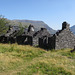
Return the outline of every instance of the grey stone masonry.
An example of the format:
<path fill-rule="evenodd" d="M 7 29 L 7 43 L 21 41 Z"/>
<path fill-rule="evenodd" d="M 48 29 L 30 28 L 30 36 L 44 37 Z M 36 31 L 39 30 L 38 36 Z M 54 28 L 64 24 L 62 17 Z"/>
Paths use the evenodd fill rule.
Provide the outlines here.
<path fill-rule="evenodd" d="M 70 48 L 74 48 L 75 44 L 75 35 L 71 32 L 69 28 L 69 24 L 67 22 L 63 22 L 62 25 L 62 30 L 60 30 L 57 32 L 55 32 L 57 33 L 52 36 L 54 37 L 50 37 L 49 40 L 49 44 L 50 48 L 53 48 L 57 50 L 57 49 Z"/>
<path fill-rule="evenodd" d="M 39 47 L 46 49 L 48 49 L 48 37 L 50 36 L 44 36 L 40 38 L 39 39 Z"/>
<path fill-rule="evenodd" d="M 44 36 L 50 36 L 50 34 L 47 30 L 46 28 L 41 28 L 41 30 L 37 31 L 33 36 L 33 46 L 39 45 L 39 38 L 43 37 Z"/>

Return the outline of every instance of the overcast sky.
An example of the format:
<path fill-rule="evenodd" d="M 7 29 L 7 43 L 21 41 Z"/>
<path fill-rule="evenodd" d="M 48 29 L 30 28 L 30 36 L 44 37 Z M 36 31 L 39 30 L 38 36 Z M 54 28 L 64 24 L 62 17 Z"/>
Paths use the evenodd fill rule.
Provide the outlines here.
<path fill-rule="evenodd" d="M 13 19 L 18 19 L 33 20 L 38 20 L 43 21 L 47 24 L 52 28 L 56 30 L 59 29 L 61 29 L 62 25 L 63 20 L 64 21 L 67 21 L 70 25 L 71 26 L 75 25 L 75 0 L 0 0 L 0 15 L 3 15 L 7 18 L 12 20 Z"/>

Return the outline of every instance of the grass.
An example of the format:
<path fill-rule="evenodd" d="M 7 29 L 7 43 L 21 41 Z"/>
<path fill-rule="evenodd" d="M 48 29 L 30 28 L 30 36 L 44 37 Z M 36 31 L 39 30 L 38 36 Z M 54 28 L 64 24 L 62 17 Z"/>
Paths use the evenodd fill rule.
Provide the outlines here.
<path fill-rule="evenodd" d="M 0 44 L 0 75 L 75 75 L 75 52 L 73 53 L 70 52 L 71 49 L 66 49 L 54 51 L 55 50 L 51 51 L 47 51 L 40 48 L 35 48 L 28 45 L 27 47 L 27 45 L 23 46 L 25 45 L 10 44 Z"/>

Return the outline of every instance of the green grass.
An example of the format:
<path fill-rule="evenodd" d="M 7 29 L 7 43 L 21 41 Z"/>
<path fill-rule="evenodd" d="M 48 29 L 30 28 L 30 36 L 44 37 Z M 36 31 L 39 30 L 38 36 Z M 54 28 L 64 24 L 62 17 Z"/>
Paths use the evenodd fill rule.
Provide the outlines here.
<path fill-rule="evenodd" d="M 66 49 L 54 51 L 55 50 L 51 51 L 47 51 L 40 48 L 35 48 L 28 45 L 27 47 L 27 45 L 23 45 L 22 47 L 22 45 L 12 44 L 0 44 L 0 75 L 75 75 L 75 52 L 73 53 L 70 52 L 71 49 Z"/>

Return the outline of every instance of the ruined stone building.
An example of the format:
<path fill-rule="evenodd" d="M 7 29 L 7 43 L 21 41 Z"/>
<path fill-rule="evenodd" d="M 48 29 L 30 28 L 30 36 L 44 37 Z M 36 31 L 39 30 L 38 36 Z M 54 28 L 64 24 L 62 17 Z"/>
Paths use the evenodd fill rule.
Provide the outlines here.
<path fill-rule="evenodd" d="M 18 44 L 26 44 L 33 45 L 34 46 L 39 45 L 39 38 L 43 36 L 50 36 L 50 35 L 46 28 L 41 28 L 41 30 L 40 30 L 36 32 L 35 33 L 34 27 L 35 26 L 31 25 L 28 27 L 28 31 L 24 34 L 21 35 L 17 37 L 17 40 Z"/>
<path fill-rule="evenodd" d="M 21 35 L 16 36 L 19 30 L 19 28 L 17 27 L 11 26 L 13 27 L 9 26 L 9 29 L 6 34 L 0 36 L 0 42 L 3 43 L 10 43 L 8 42 L 13 43 L 17 42 L 18 44 L 27 45 L 37 46 L 38 45 L 40 47 L 47 49 L 54 49 L 58 50 L 56 49 L 70 48 L 74 48 L 75 44 L 75 35 L 70 31 L 69 24 L 67 22 L 63 22 L 62 25 L 62 29 L 58 31 L 53 35 L 52 35 L 48 32 L 46 28 L 42 28 L 38 31 L 35 32 L 35 29 L 33 25 L 31 25 L 27 28 L 29 29 L 26 29 L 24 33 Z"/>
<path fill-rule="evenodd" d="M 62 29 L 56 32 L 56 34 L 54 34 L 54 35 L 49 37 L 45 37 L 39 38 L 39 46 L 43 48 L 52 49 L 56 49 L 57 51 L 57 49 L 70 48 L 74 48 L 75 44 L 75 35 L 70 31 L 69 24 L 67 22 L 63 22 L 62 25 Z"/>
<path fill-rule="evenodd" d="M 3 43 L 15 43 L 16 41 L 16 34 L 18 33 L 19 29 L 19 27 L 17 26 L 9 26 L 9 28 L 6 34 L 1 35 L 0 38 L 0 42 Z"/>
<path fill-rule="evenodd" d="M 34 27 L 33 25 L 29 25 L 28 30 L 24 30 L 26 31 L 21 35 L 16 37 L 18 45 L 19 44 L 23 44 L 26 45 L 24 44 L 28 45 L 32 45 L 32 39 L 34 32 L 35 34 Z"/>
<path fill-rule="evenodd" d="M 57 32 L 55 33 L 57 34 L 55 34 L 51 37 L 48 38 L 48 42 L 50 49 L 56 49 L 57 51 L 57 49 L 70 48 L 74 48 L 75 44 L 75 35 L 70 31 L 69 24 L 67 22 L 63 22 L 62 25 L 62 29 Z"/>
<path fill-rule="evenodd" d="M 50 34 L 47 30 L 46 28 L 41 28 L 41 30 L 37 31 L 33 36 L 33 45 L 39 45 L 39 38 L 46 36 L 49 37 L 50 35 Z"/>

